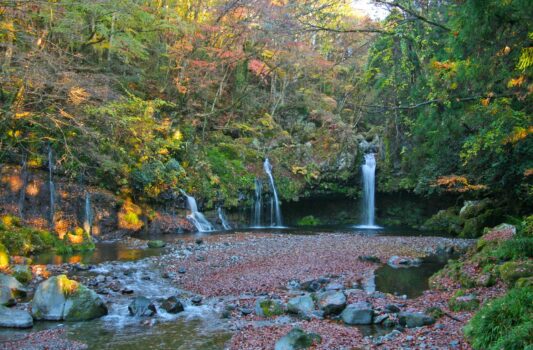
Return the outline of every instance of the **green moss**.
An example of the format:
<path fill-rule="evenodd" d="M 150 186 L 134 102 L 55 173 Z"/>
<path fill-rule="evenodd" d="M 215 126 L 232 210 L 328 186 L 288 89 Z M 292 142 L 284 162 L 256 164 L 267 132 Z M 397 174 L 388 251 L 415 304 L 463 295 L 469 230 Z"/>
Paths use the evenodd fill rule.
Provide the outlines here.
<path fill-rule="evenodd" d="M 299 220 L 298 219 L 297 225 L 300 226 L 316 226 L 321 224 L 321 222 L 317 217 L 316 219 L 313 215 L 309 215 L 304 217 Z"/>
<path fill-rule="evenodd" d="M 264 299 L 265 300 L 261 300 L 257 301 L 257 307 L 261 310 L 256 310 L 256 313 L 261 316 L 268 317 L 270 317 L 280 315 L 284 313 L 283 306 L 280 302 L 276 300 Z"/>
<path fill-rule="evenodd" d="M 533 262 L 529 261 L 509 261 L 500 266 L 498 270 L 501 278 L 505 282 L 509 285 L 513 285 L 517 280 L 521 278 L 525 278 L 533 276 Z"/>
<path fill-rule="evenodd" d="M 525 258 L 533 258 L 533 237 L 518 237 L 513 239 L 505 241 L 498 247 L 494 253 L 496 257 L 502 260 L 513 260 Z"/>
<path fill-rule="evenodd" d="M 517 288 L 529 288 L 533 287 L 533 277 L 524 277 L 520 278 L 516 281 L 515 286 Z"/>
<path fill-rule="evenodd" d="M 162 248 L 166 245 L 164 241 L 160 240 L 152 240 L 147 243 L 147 244 L 149 248 Z"/>
<path fill-rule="evenodd" d="M 12 267 L 12 276 L 16 278 L 19 282 L 24 283 L 31 281 L 32 277 L 32 273 L 30 267 L 26 265 L 16 265 Z"/>
<path fill-rule="evenodd" d="M 444 210 L 440 211 L 425 222 L 422 227 L 427 230 L 446 232 L 453 234 L 458 234 L 461 230 L 461 220 L 457 213 L 457 208 L 451 208 Z"/>
<path fill-rule="evenodd" d="M 498 350 L 502 349 L 511 350 L 520 350 L 525 349 L 533 343 L 533 300 L 533 291 L 529 288 L 516 288 L 511 290 L 503 297 L 488 302 L 470 321 L 464 329 L 465 336 L 469 339 L 474 350 Z"/>
<path fill-rule="evenodd" d="M 445 315 L 444 311 L 441 308 L 437 307 L 430 307 L 425 310 L 425 312 L 426 314 L 434 318 L 434 319 L 438 319 Z"/>
<path fill-rule="evenodd" d="M 448 303 L 450 310 L 455 311 L 469 311 L 476 310 L 479 306 L 480 302 L 475 296 L 471 295 L 464 295 L 464 292 L 460 290 L 460 291 L 451 298 Z"/>

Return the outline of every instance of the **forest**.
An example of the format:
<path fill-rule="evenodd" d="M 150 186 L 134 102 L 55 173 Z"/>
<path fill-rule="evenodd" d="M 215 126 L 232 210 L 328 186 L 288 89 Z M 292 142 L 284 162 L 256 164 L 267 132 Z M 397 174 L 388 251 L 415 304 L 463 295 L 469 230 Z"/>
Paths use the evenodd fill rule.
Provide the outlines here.
<path fill-rule="evenodd" d="M 533 2 L 527 0 L 0 0 L 0 349 L 116 349 L 120 348 L 195 349 L 530 349 L 533 345 L 533 262 Z M 65 327 L 37 326 L 44 320 L 67 321 Z"/>

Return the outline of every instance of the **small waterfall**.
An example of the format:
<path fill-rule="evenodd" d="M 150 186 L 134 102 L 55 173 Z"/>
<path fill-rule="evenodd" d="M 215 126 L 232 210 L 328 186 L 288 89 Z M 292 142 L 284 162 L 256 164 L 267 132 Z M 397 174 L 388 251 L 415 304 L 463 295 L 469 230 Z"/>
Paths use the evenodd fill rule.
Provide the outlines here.
<path fill-rule="evenodd" d="M 222 207 L 218 207 L 217 210 L 218 216 L 224 230 L 231 230 L 232 228 L 227 219 L 222 209 Z"/>
<path fill-rule="evenodd" d="M 252 213 L 251 226 L 254 227 L 260 227 L 261 225 L 261 215 L 263 206 L 262 197 L 262 189 L 263 185 L 261 180 L 256 178 L 255 181 L 255 193 L 254 204 L 252 208 Z"/>
<path fill-rule="evenodd" d="M 374 153 L 369 153 L 364 156 L 366 162 L 362 165 L 363 185 L 363 214 L 362 216 L 363 224 L 356 227 L 361 228 L 366 228 L 370 229 L 381 228 L 375 225 L 374 219 L 375 209 L 375 174 L 376 162 Z"/>
<path fill-rule="evenodd" d="M 85 231 L 86 232 L 90 235 L 91 234 L 93 215 L 92 216 L 91 201 L 91 197 L 89 192 L 86 192 L 85 200 L 84 217 L 83 227 Z"/>
<path fill-rule="evenodd" d="M 55 186 L 53 180 L 53 158 L 52 149 L 49 145 L 48 152 L 48 157 L 49 179 L 49 183 L 50 201 L 50 205 L 49 218 L 50 226 L 53 231 L 54 227 L 55 207 Z"/>
<path fill-rule="evenodd" d="M 196 228 L 200 232 L 209 232 L 215 230 L 213 226 L 198 209 L 196 201 L 194 197 L 190 196 L 184 191 L 180 190 L 183 195 L 187 198 L 188 205 L 191 212 L 187 217 L 187 218 Z"/>
<path fill-rule="evenodd" d="M 271 214 L 273 216 L 271 220 L 271 225 L 274 226 L 279 226 L 279 227 L 283 226 L 282 219 L 281 211 L 277 191 L 275 185 L 274 179 L 272 173 L 272 166 L 267 157 L 264 162 L 264 169 L 269 178 L 270 182 L 271 189 L 273 196 L 273 201 L 271 205 L 272 209 Z"/>

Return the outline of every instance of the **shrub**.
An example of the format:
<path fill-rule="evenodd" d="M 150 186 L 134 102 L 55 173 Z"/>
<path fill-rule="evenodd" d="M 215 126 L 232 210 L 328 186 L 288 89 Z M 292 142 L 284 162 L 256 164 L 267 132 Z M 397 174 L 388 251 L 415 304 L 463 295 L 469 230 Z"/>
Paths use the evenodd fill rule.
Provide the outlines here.
<path fill-rule="evenodd" d="M 489 302 L 476 314 L 464 328 L 464 332 L 466 336 L 470 341 L 472 346 L 475 350 L 498 350 L 502 349 L 511 350 L 521 350 L 533 343 L 533 300 L 533 291 L 529 288 L 518 288 L 510 290 L 505 296 Z"/>
<path fill-rule="evenodd" d="M 525 258 L 531 258 L 533 255 L 533 237 L 518 237 L 513 239 L 505 241 L 498 247 L 494 253 L 495 257 L 504 260 L 513 260 Z"/>
<path fill-rule="evenodd" d="M 308 215 L 310 216 L 306 216 L 300 219 L 297 223 L 298 226 L 315 226 L 320 225 L 321 221 L 317 218 L 316 218 L 312 215 Z"/>

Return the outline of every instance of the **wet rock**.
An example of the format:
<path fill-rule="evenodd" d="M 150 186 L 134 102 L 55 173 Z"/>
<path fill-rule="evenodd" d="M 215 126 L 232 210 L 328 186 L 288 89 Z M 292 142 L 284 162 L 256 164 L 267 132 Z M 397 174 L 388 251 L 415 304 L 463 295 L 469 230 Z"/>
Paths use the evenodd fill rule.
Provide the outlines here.
<path fill-rule="evenodd" d="M 30 314 L 26 311 L 22 310 L 12 309 L 4 306 L 0 306 L 0 327 L 15 328 L 31 328 L 33 325 L 33 319 Z"/>
<path fill-rule="evenodd" d="M 205 256 L 197 256 L 196 259 L 196 261 L 201 262 L 206 260 Z"/>
<path fill-rule="evenodd" d="M 2 285 L 0 285 L 0 305 L 3 306 L 11 306 L 16 304 L 16 299 L 11 290 L 8 286 Z"/>
<path fill-rule="evenodd" d="M 378 257 L 374 256 L 360 256 L 357 258 L 361 261 L 375 263 L 380 263 L 381 261 Z"/>
<path fill-rule="evenodd" d="M 254 311 L 253 310 L 249 308 L 244 307 L 240 309 L 240 310 L 243 316 L 244 314 L 245 316 L 250 314 Z"/>
<path fill-rule="evenodd" d="M 335 290 L 343 290 L 344 288 L 344 286 L 342 284 L 338 283 L 330 283 L 326 285 L 325 289 L 326 291 Z"/>
<path fill-rule="evenodd" d="M 400 312 L 400 308 L 397 305 L 393 304 L 389 304 L 385 306 L 385 312 L 392 313 L 396 313 Z"/>
<path fill-rule="evenodd" d="M 319 282 L 319 280 L 309 280 L 302 283 L 301 284 L 300 288 L 303 290 L 310 292 L 316 292 L 320 290 L 322 286 L 322 283 Z"/>
<path fill-rule="evenodd" d="M 393 256 L 388 260 L 387 264 L 392 267 L 394 268 L 407 267 L 420 266 L 422 262 L 423 261 L 419 258 L 409 258 L 396 256 Z"/>
<path fill-rule="evenodd" d="M 108 311 L 106 306 L 103 301 L 96 293 L 80 283 L 73 280 L 69 280 L 65 275 L 61 275 L 52 277 L 41 283 L 38 286 L 31 304 L 32 314 L 35 320 L 56 320 L 79 321 L 89 320 L 106 315 Z"/>
<path fill-rule="evenodd" d="M 185 267 L 179 267 L 178 269 L 178 273 L 183 274 L 185 274 L 187 270 L 186 269 Z"/>
<path fill-rule="evenodd" d="M 104 275 L 97 275 L 95 279 L 95 280 L 97 283 L 101 283 L 105 282 L 106 278 Z"/>
<path fill-rule="evenodd" d="M 200 245 L 204 243 L 202 239 L 196 239 L 195 242 L 197 245 Z"/>
<path fill-rule="evenodd" d="M 173 296 L 172 296 L 168 298 L 162 303 L 162 308 L 166 310 L 168 313 L 175 314 L 179 313 L 184 311 L 184 307 L 182 303 L 177 297 Z"/>
<path fill-rule="evenodd" d="M 366 302 L 359 302 L 352 304 L 348 305 L 341 313 L 341 317 L 344 323 L 351 325 L 358 325 L 371 324 L 373 316 L 373 309 L 371 304 Z"/>
<path fill-rule="evenodd" d="M 121 290 L 121 293 L 124 294 L 133 294 L 134 292 L 134 290 L 129 288 L 125 288 Z"/>
<path fill-rule="evenodd" d="M 291 313 L 303 315 L 307 315 L 311 314 L 315 307 L 315 303 L 313 299 L 309 295 L 305 295 L 290 299 L 287 304 L 287 310 Z"/>
<path fill-rule="evenodd" d="M 278 340 L 275 345 L 275 350 L 289 350 L 306 349 L 310 347 L 314 344 L 320 343 L 322 339 L 321 339 L 320 335 L 313 333 L 307 333 L 299 328 L 293 328 L 290 332 Z"/>
<path fill-rule="evenodd" d="M 434 318 L 423 313 L 417 312 L 401 312 L 398 317 L 400 325 L 404 327 L 411 328 L 420 327 L 428 325 L 435 323 L 435 319 Z"/>
<path fill-rule="evenodd" d="M 134 298 L 128 307 L 128 310 L 131 316 L 145 316 L 149 317 L 154 315 L 157 311 L 155 305 L 147 298 L 143 296 L 139 296 Z"/>
<path fill-rule="evenodd" d="M 381 315 L 374 317 L 373 322 L 375 324 L 381 324 L 390 317 L 389 316 L 389 315 L 384 314 L 382 315 Z"/>
<path fill-rule="evenodd" d="M 281 300 L 273 299 L 257 299 L 255 306 L 255 313 L 259 316 L 264 317 L 268 317 L 280 315 L 284 313 L 285 306 Z"/>
<path fill-rule="evenodd" d="M 191 302 L 195 305 L 200 305 L 202 302 L 203 298 L 200 296 L 195 296 L 191 298 Z"/>
<path fill-rule="evenodd" d="M 4 305 L 3 301 L 14 299 L 18 297 L 23 297 L 27 295 L 28 289 L 21 283 L 17 279 L 12 276 L 0 273 L 0 304 Z"/>
<path fill-rule="evenodd" d="M 324 312 L 324 316 L 335 315 L 339 315 L 346 306 L 346 297 L 343 292 L 330 291 L 325 292 L 321 293 L 317 296 L 318 301 L 317 303 L 320 309 Z"/>
<path fill-rule="evenodd" d="M 301 285 L 299 281 L 297 280 L 290 280 L 287 284 L 287 289 L 290 290 L 297 290 L 301 288 Z"/>
<path fill-rule="evenodd" d="M 152 241 L 148 241 L 147 246 L 150 248 L 162 248 L 166 246 L 166 243 L 164 241 L 160 240 L 150 240 Z"/>

